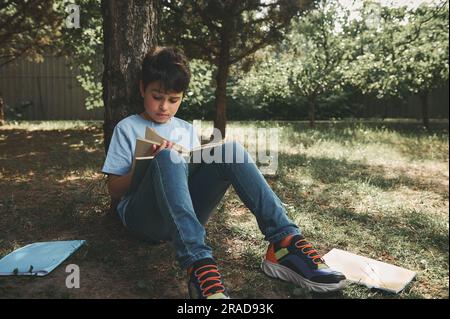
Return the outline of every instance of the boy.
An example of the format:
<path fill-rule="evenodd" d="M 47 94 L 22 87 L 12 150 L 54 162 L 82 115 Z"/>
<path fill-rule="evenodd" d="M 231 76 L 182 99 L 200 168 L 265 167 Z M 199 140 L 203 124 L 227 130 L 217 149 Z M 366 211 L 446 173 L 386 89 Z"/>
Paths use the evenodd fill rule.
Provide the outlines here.
<path fill-rule="evenodd" d="M 173 48 L 158 48 L 147 54 L 143 61 L 140 85 L 140 92 L 144 100 L 144 112 L 124 118 L 115 128 L 102 171 L 108 175 L 108 190 L 113 200 L 120 200 L 117 210 L 124 225 L 133 234 L 149 241 L 171 240 L 176 252 L 176 257 L 182 269 L 187 269 L 189 294 L 191 298 L 225 299 L 229 296 L 210 248 L 204 242 L 205 233 L 204 224 L 231 184 L 240 198 L 256 217 L 260 229 L 270 243 L 261 269 L 269 276 L 291 282 L 314 291 L 324 292 L 342 289 L 345 281 L 344 275 L 329 268 L 315 249 L 302 236 L 298 227 L 287 216 L 281 201 L 271 189 L 247 152 L 238 142 L 228 142 L 215 148 L 222 148 L 223 160 L 228 149 L 233 151 L 231 161 L 201 163 L 193 174 L 189 175 L 186 162 L 172 147 L 172 142 L 165 142 L 159 147 L 153 146 L 149 154 L 155 156 L 137 190 L 131 194 L 127 193 L 132 177 L 131 168 L 136 138 L 144 136 L 147 125 L 169 140 L 175 130 L 188 132 L 179 143 L 188 148 L 200 145 L 196 132 L 191 124 L 175 117 L 190 80 L 190 73 L 187 60 L 182 52 Z M 244 161 L 235 161 L 239 154 Z"/>

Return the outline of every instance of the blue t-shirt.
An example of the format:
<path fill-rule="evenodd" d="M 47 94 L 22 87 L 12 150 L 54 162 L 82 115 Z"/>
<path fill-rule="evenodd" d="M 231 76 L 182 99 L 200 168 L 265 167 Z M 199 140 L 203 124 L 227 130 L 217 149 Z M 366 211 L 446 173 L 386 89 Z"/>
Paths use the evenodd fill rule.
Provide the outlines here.
<path fill-rule="evenodd" d="M 107 155 L 102 170 L 104 174 L 124 175 L 130 172 L 136 143 L 136 137 L 144 138 L 146 127 L 150 127 L 156 130 L 159 135 L 183 146 L 189 149 L 201 145 L 197 133 L 193 125 L 179 118 L 173 117 L 167 122 L 163 124 L 156 123 L 145 119 L 138 114 L 134 114 L 125 118 L 118 123 L 114 129 Z M 125 225 L 124 213 L 131 196 L 123 196 L 117 206 L 117 210 L 122 221 Z"/>

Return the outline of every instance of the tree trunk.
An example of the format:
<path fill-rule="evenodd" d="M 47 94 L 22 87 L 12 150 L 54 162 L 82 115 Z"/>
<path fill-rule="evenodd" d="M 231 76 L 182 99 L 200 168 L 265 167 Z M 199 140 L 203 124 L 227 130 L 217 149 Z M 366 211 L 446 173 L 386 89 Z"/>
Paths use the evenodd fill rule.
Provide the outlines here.
<path fill-rule="evenodd" d="M 389 98 L 385 100 L 384 106 L 383 113 L 381 117 L 381 118 L 383 122 L 388 116 L 388 112 L 390 107 L 391 102 L 391 98 Z"/>
<path fill-rule="evenodd" d="M 114 127 L 120 120 L 129 115 L 143 110 L 143 103 L 139 93 L 138 85 L 140 77 L 141 63 L 148 50 L 157 45 L 158 26 L 158 10 L 157 1 L 149 0 L 132 0 L 128 1 L 114 0 L 102 0 L 101 7 L 103 19 L 104 51 L 103 98 L 105 111 L 103 128 L 105 152 L 108 150 Z"/>
<path fill-rule="evenodd" d="M 4 104 L 1 94 L 0 95 L 0 126 L 2 126 L 3 125 L 5 121 L 4 110 Z"/>
<path fill-rule="evenodd" d="M 308 100 L 308 108 L 309 124 L 310 128 L 314 128 L 315 126 L 315 114 L 316 102 L 316 98 L 314 97 L 310 97 Z"/>
<path fill-rule="evenodd" d="M 226 130 L 226 124 L 227 120 L 226 115 L 226 96 L 227 80 L 229 75 L 230 61 L 230 49 L 229 38 L 226 36 L 222 37 L 222 42 L 221 49 L 218 66 L 218 71 L 216 77 L 215 104 L 215 108 L 216 112 L 214 122 L 214 127 L 221 131 L 222 138 L 225 138 Z"/>
<path fill-rule="evenodd" d="M 427 91 L 420 93 L 420 97 L 422 104 L 422 116 L 423 124 L 425 128 L 429 129 L 429 112 L 428 95 L 428 91 Z"/>

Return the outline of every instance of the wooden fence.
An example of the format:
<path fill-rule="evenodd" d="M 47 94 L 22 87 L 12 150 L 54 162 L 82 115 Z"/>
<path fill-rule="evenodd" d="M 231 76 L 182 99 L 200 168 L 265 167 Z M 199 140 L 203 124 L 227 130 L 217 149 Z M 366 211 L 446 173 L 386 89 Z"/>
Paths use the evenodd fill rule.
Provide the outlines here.
<path fill-rule="evenodd" d="M 103 120 L 103 109 L 99 108 L 87 111 L 84 105 L 86 94 L 76 79 L 77 71 L 69 68 L 64 57 L 47 56 L 43 63 L 34 63 L 21 60 L 0 69 L 0 93 L 7 105 L 17 107 L 24 105 L 23 119 L 30 120 Z M 421 105 L 419 97 L 413 96 L 408 101 L 407 105 L 398 105 L 391 107 L 387 106 L 382 102 L 372 99 L 367 99 L 364 103 L 365 107 L 359 114 L 362 118 L 386 116 L 392 118 L 421 118 Z M 449 118 L 449 85 L 448 80 L 441 88 L 433 92 L 429 97 L 430 110 L 429 114 L 430 118 Z"/>
<path fill-rule="evenodd" d="M 76 79 L 77 74 L 77 70 L 71 70 L 67 65 L 67 61 L 62 57 L 46 56 L 43 63 L 35 63 L 23 60 L 19 60 L 0 69 L 0 93 L 8 107 L 18 107 L 23 106 L 23 118 L 29 120 L 86 120 L 103 119 L 103 109 L 85 110 L 84 101 L 87 95 Z"/>

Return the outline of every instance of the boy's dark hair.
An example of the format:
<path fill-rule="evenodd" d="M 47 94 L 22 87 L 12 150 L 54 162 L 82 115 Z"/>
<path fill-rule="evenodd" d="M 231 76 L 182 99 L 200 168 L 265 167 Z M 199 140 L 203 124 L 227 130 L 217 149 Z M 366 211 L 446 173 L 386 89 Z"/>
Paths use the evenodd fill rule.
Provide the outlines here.
<path fill-rule="evenodd" d="M 183 51 L 177 48 L 163 47 L 156 47 L 148 52 L 143 60 L 142 65 L 141 78 L 145 89 L 149 83 L 156 81 L 160 81 L 162 90 L 165 91 L 186 92 L 189 85 L 191 75 L 188 64 L 188 61 Z"/>

